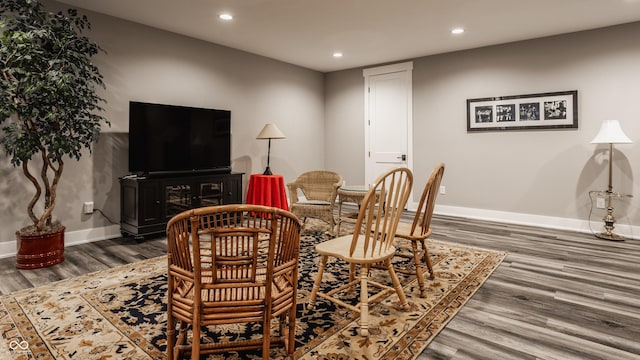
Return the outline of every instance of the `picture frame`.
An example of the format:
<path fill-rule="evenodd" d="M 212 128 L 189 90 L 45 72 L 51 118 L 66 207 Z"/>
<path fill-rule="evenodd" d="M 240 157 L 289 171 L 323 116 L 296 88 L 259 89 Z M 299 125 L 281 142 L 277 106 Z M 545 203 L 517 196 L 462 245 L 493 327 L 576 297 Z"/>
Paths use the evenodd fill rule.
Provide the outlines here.
<path fill-rule="evenodd" d="M 467 99 L 467 132 L 482 131 L 527 130 L 558 129 L 578 128 L 578 93 L 576 89 L 571 91 L 553 92 L 522 95 Z"/>

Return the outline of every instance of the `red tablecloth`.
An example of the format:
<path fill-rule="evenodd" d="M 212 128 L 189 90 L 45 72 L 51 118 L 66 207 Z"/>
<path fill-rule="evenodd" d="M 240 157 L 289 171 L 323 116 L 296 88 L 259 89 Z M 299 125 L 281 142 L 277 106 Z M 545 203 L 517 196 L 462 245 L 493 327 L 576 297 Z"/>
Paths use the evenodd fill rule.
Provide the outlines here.
<path fill-rule="evenodd" d="M 262 205 L 276 207 L 286 210 L 289 209 L 285 190 L 284 179 L 282 175 L 273 175 L 251 174 L 247 193 L 246 202 L 248 204 Z"/>

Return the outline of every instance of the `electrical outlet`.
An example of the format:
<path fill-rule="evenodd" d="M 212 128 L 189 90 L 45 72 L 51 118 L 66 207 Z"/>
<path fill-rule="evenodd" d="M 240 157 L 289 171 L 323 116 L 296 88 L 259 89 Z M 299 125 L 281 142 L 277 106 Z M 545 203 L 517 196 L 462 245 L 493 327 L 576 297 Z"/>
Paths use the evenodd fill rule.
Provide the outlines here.
<path fill-rule="evenodd" d="M 601 197 L 598 197 L 596 200 L 596 207 L 600 209 L 604 209 L 605 207 L 605 199 Z"/>
<path fill-rule="evenodd" d="M 83 213 L 86 214 L 92 214 L 94 211 L 94 203 L 91 201 L 87 202 L 84 202 L 83 207 Z"/>
<path fill-rule="evenodd" d="M 444 186 L 440 186 L 439 190 L 439 194 L 443 194 L 442 195 L 446 194 L 446 187 Z"/>

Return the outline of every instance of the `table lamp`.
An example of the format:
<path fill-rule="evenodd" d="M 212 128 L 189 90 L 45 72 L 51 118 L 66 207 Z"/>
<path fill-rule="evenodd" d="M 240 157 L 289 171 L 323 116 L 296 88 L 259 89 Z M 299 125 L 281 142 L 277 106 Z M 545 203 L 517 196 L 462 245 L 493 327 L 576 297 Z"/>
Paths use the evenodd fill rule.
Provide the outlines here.
<path fill-rule="evenodd" d="M 605 232 L 595 234 L 599 238 L 611 240 L 624 240 L 621 236 L 612 232 L 614 228 L 615 220 L 613 216 L 613 209 L 611 200 L 614 195 L 612 189 L 612 166 L 613 144 L 633 143 L 624 133 L 621 128 L 618 120 L 605 120 L 602 124 L 599 132 L 591 142 L 593 144 L 609 144 L 609 152 L 608 185 L 606 192 L 607 198 L 607 213 L 603 219 Z"/>
<path fill-rule="evenodd" d="M 268 139 L 269 143 L 268 144 L 268 153 L 267 166 L 263 174 L 266 175 L 272 175 L 272 173 L 269 165 L 270 161 L 270 147 L 271 139 L 281 139 L 285 138 L 284 134 L 281 132 L 275 124 L 267 123 L 263 128 L 259 134 L 257 135 L 256 139 Z"/>

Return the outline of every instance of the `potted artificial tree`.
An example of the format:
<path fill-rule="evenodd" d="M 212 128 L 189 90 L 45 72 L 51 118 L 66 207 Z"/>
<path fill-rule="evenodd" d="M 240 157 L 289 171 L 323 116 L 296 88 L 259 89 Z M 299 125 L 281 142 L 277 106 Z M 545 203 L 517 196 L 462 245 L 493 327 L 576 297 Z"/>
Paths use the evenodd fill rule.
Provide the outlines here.
<path fill-rule="evenodd" d="M 86 16 L 79 16 L 75 8 L 65 12 L 48 12 L 42 4 L 34 0 L 3 0 L 0 4 L 0 63 L 2 67 L 0 78 L 0 141 L 13 166 L 21 168 L 27 180 L 32 184 L 35 191 L 28 203 L 27 212 L 31 224 L 17 231 L 17 254 L 16 267 L 21 268 L 37 268 L 53 265 L 63 261 L 65 227 L 59 221 L 53 221 L 53 212 L 57 199 L 57 190 L 64 168 L 64 162 L 67 157 L 79 160 L 84 149 L 90 150 L 100 131 L 102 122 L 108 125 L 108 120 L 95 113 L 103 110 L 98 105 L 104 100 L 96 94 L 96 86 L 104 87 L 101 74 L 91 60 L 101 49 L 81 33 L 91 26 Z"/>

